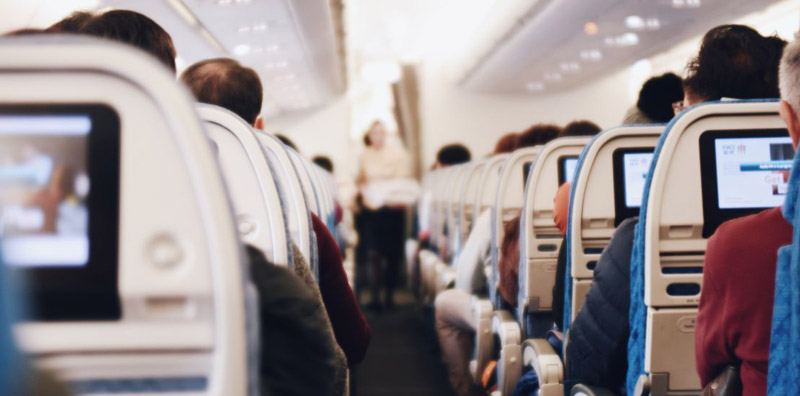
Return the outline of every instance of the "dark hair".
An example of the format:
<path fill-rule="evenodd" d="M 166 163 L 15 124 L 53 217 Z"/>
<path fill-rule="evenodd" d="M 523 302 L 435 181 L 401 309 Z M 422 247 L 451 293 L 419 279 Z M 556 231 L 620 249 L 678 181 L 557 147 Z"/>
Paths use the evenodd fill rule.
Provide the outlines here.
<path fill-rule="evenodd" d="M 518 141 L 518 148 L 529 147 L 539 145 L 543 145 L 558 137 L 561 132 L 561 128 L 555 125 L 549 124 L 535 124 L 522 133 L 520 135 Z"/>
<path fill-rule="evenodd" d="M 333 173 L 334 170 L 334 166 L 332 161 L 329 157 L 320 155 L 313 157 L 312 162 L 331 173 Z"/>
<path fill-rule="evenodd" d="M 4 33 L 2 37 L 12 37 L 25 36 L 36 35 L 46 33 L 46 31 L 40 29 L 34 28 L 22 28 L 18 29 Z"/>
<path fill-rule="evenodd" d="M 576 120 L 578 121 L 573 121 L 566 125 L 561 132 L 560 137 L 575 136 L 593 136 L 600 132 L 601 128 L 596 124 L 590 121 L 586 120 Z"/>
<path fill-rule="evenodd" d="M 724 97 L 740 99 L 767 98 L 779 98 L 778 77 L 778 65 L 786 42 L 777 37 L 765 38 L 752 28 L 741 25 L 722 25 L 709 30 L 704 37 L 698 54 L 687 66 L 688 77 L 684 80 L 684 85 L 692 94 L 705 101 L 719 100 Z"/>
<path fill-rule="evenodd" d="M 502 268 L 500 278 L 501 287 L 500 285 L 501 294 L 506 301 L 512 305 L 516 306 L 517 302 L 518 284 L 519 271 L 518 271 L 520 255 L 519 251 L 520 247 L 520 225 L 521 219 L 518 215 L 504 226 L 504 235 L 501 244 L 498 268 Z"/>
<path fill-rule="evenodd" d="M 171 70 L 176 71 L 175 61 L 176 53 L 171 37 L 161 26 L 145 15 L 129 10 L 112 10 L 91 18 L 80 28 L 80 33 L 112 40 L 132 45 L 154 56 Z"/>
<path fill-rule="evenodd" d="M 503 136 L 497 141 L 494 149 L 493 154 L 509 153 L 514 151 L 516 149 L 518 144 L 519 134 L 511 132 Z"/>
<path fill-rule="evenodd" d="M 469 162 L 472 157 L 468 148 L 461 144 L 450 144 L 440 148 L 437 154 L 437 161 L 439 164 L 449 166 Z"/>
<path fill-rule="evenodd" d="M 79 33 L 94 16 L 92 13 L 84 11 L 76 11 L 47 28 L 45 32 L 56 33 Z"/>
<path fill-rule="evenodd" d="M 275 137 L 279 139 L 284 145 L 288 146 L 294 150 L 294 151 L 299 152 L 298 148 L 297 147 L 294 142 L 287 137 L 281 134 L 275 134 Z"/>
<path fill-rule="evenodd" d="M 372 146 L 371 145 L 371 140 L 369 136 L 369 132 L 368 132 L 364 134 L 363 138 L 363 142 L 366 147 Z"/>
<path fill-rule="evenodd" d="M 677 75 L 673 73 L 666 73 L 660 76 L 649 78 L 643 85 L 639 93 L 637 104 L 639 111 L 653 122 L 658 123 L 665 123 L 672 119 L 674 115 L 674 111 L 671 105 L 675 102 L 683 100 L 684 96 L 683 85 L 683 80 Z"/>
<path fill-rule="evenodd" d="M 261 111 L 263 96 L 261 80 L 255 70 L 243 66 L 233 59 L 227 58 L 216 58 L 195 63 L 182 72 L 180 78 L 189 88 L 199 102 L 217 105 L 232 111 L 250 124 L 254 124 Z"/>

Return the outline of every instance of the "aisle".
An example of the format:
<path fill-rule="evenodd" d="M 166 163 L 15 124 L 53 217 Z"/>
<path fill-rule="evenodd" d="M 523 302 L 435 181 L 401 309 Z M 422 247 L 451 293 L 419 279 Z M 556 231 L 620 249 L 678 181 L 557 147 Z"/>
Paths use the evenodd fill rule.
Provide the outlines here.
<path fill-rule="evenodd" d="M 433 324 L 432 310 L 413 305 L 412 298 L 408 292 L 398 292 L 396 300 L 398 304 L 394 311 L 378 313 L 365 311 L 369 323 L 372 329 L 372 340 L 366 358 L 358 367 L 355 374 L 355 391 L 357 396 L 412 395 L 454 395 L 448 383 L 446 370 L 440 359 Z"/>

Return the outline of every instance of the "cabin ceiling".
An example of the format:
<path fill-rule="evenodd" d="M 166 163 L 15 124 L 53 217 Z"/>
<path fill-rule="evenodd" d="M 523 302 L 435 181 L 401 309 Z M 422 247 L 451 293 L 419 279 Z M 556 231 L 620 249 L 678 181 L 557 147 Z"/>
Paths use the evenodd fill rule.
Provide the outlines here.
<path fill-rule="evenodd" d="M 510 31 L 499 41 L 468 66 L 459 83 L 468 90 L 499 94 L 547 95 L 570 89 L 631 65 L 640 59 L 647 58 L 669 49 L 685 40 L 701 35 L 714 26 L 732 21 L 749 13 L 759 11 L 776 2 L 771 0 L 540 0 L 534 2 Z"/>

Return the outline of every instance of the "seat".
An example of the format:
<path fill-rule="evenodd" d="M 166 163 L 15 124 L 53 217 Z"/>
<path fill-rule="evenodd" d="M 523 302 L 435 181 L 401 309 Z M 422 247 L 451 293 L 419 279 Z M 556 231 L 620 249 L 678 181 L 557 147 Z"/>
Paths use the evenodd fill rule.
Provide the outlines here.
<path fill-rule="evenodd" d="M 789 181 L 789 190 L 784 204 L 783 211 L 785 217 L 794 228 L 791 246 L 782 247 L 779 251 L 776 271 L 775 298 L 773 310 L 770 344 L 767 393 L 771 395 L 788 395 L 794 393 L 800 386 L 800 367 L 796 358 L 800 352 L 800 320 L 800 299 L 798 262 L 800 264 L 800 225 L 797 213 L 800 184 L 800 173 L 793 170 L 799 167 L 798 163 L 799 159 L 795 157 L 792 167 L 793 171 Z"/>
<path fill-rule="evenodd" d="M 571 181 L 578 158 L 590 138 L 559 138 L 545 145 L 530 168 L 523 203 L 520 226 L 519 296 L 517 303 L 517 315 L 525 338 L 543 338 L 548 330 L 552 329 L 554 321 L 552 315 L 552 293 L 555 282 L 557 260 L 562 237 L 553 220 L 554 197 L 561 183 Z"/>
<path fill-rule="evenodd" d="M 197 104 L 197 113 L 205 123 L 207 134 L 214 143 L 222 172 L 233 204 L 240 236 L 243 242 L 248 243 L 261 250 L 269 261 L 279 265 L 290 266 L 292 249 L 288 226 L 286 225 L 282 208 L 287 205 L 274 177 L 265 154 L 250 125 L 233 113 L 221 107 L 205 104 Z"/>
<path fill-rule="evenodd" d="M 492 335 L 492 317 L 494 310 L 494 304 L 485 296 L 472 296 L 472 310 L 476 321 L 475 325 L 476 333 L 475 348 L 469 369 L 476 383 L 480 381 L 481 374 L 491 358 L 493 352 L 494 342 Z M 498 191 L 497 185 L 501 170 L 512 154 L 507 153 L 491 156 L 486 162 L 479 178 L 476 200 L 473 207 L 474 219 L 472 224 L 476 224 L 477 218 L 485 211 L 488 211 L 494 205 Z M 488 285 L 490 276 L 487 270 L 486 277 Z"/>
<path fill-rule="evenodd" d="M 499 264 L 501 244 L 504 237 L 505 224 L 519 215 L 522 209 L 527 170 L 536 161 L 542 149 L 540 146 L 519 149 L 512 153 L 504 163 L 497 180 L 495 202 L 491 210 L 492 217 L 491 226 L 491 271 L 488 280 L 488 290 L 495 309 L 492 319 L 492 334 L 499 342 L 499 351 L 495 351 L 498 355 L 497 366 L 497 393 L 501 395 L 510 395 L 521 375 L 522 360 L 521 347 L 522 336 L 520 327 L 512 312 L 502 309 L 501 297 L 499 293 Z M 478 339 L 487 335 L 478 333 Z M 480 339 L 475 345 L 481 345 Z"/>
<path fill-rule="evenodd" d="M 475 205 L 478 199 L 478 195 L 481 190 L 479 183 L 484 170 L 489 159 L 481 159 L 473 163 L 471 170 L 465 182 L 465 188 L 460 198 L 459 206 L 460 210 L 457 219 L 457 244 L 460 248 L 465 243 L 479 214 L 475 212 Z"/>
<path fill-rule="evenodd" d="M 670 122 L 657 145 L 645 187 L 633 248 L 631 268 L 631 334 L 629 344 L 629 364 L 626 388 L 629 394 L 674 395 L 698 394 L 701 388 L 695 367 L 694 348 L 694 328 L 702 281 L 702 270 L 707 239 L 722 221 L 757 212 L 765 207 L 781 205 L 782 176 L 776 177 L 769 194 L 758 197 L 741 197 L 741 183 L 753 183 L 746 180 L 746 173 L 755 169 L 742 166 L 744 159 L 738 162 L 739 167 L 731 167 L 738 156 L 753 155 L 748 161 L 786 161 L 784 147 L 792 145 L 779 114 L 777 101 L 744 101 L 740 102 L 713 102 L 691 108 Z M 773 183 L 759 176 L 758 183 Z"/>
<path fill-rule="evenodd" d="M 286 146 L 273 135 L 256 130 L 255 134 L 265 151 L 268 160 L 276 178 L 279 182 L 286 197 L 285 202 L 289 206 L 283 208 L 287 219 L 292 240 L 298 247 L 303 256 L 308 260 L 316 277 L 318 277 L 318 258 L 316 248 L 316 239 L 313 231 L 311 218 L 310 201 L 305 192 L 302 183 Z"/>
<path fill-rule="evenodd" d="M 446 221 L 448 233 L 447 238 L 447 255 L 446 260 L 439 262 L 436 267 L 436 292 L 437 294 L 445 289 L 455 281 L 455 269 L 453 265 L 460 250 L 458 234 L 458 222 L 460 197 L 464 189 L 464 183 L 471 169 L 471 164 L 459 164 L 453 173 L 452 181 L 446 191 Z"/>
<path fill-rule="evenodd" d="M 572 192 L 570 202 L 570 214 L 566 238 L 567 266 L 565 270 L 564 331 L 581 307 L 592 280 L 592 271 L 603 249 L 608 243 L 618 223 L 631 215 L 633 209 L 616 203 L 625 203 L 625 172 L 623 161 L 627 155 L 637 155 L 651 153 L 664 126 L 649 126 L 617 126 L 604 131 L 588 142 L 578 158 L 572 182 Z M 563 392 L 562 381 L 569 374 L 564 372 L 559 352 L 542 338 L 532 338 L 523 343 L 523 364 L 533 368 L 540 377 L 540 395 L 545 396 L 561 396 Z M 531 258 L 531 251 L 539 251 L 528 241 L 534 233 L 526 224 L 523 229 L 525 248 Z M 542 205 L 552 205 L 554 193 L 542 196 Z M 550 289 L 545 288 L 541 299 L 552 299 Z M 550 214 L 550 223 L 545 222 L 543 215 L 542 225 L 550 228 L 553 220 Z M 539 217 L 526 213 L 524 222 Z M 521 269 L 520 281 L 530 278 L 532 274 L 523 275 Z M 631 194 L 635 194 L 637 186 L 631 185 Z M 559 161 L 563 170 L 567 168 L 566 163 Z M 550 234 L 545 227 L 543 234 Z M 531 194 L 530 186 L 525 193 Z M 552 251 L 550 246 L 544 251 Z M 571 266 L 570 262 L 579 263 Z"/>
<path fill-rule="evenodd" d="M 78 172 L 82 156 L 74 154 L 85 150 L 88 158 L 89 195 L 104 198 L 87 201 L 88 233 L 72 227 L 71 239 L 60 240 L 74 249 L 60 249 L 56 258 L 39 255 L 42 251 L 24 249 L 12 253 L 8 234 L 3 238 L 4 254 L 7 264 L 27 262 L 24 272 L 38 280 L 29 284 L 36 299 L 30 319 L 15 328 L 22 348 L 41 367 L 51 370 L 70 385 L 151 394 L 182 391 L 197 395 L 243 395 L 256 393 L 258 352 L 256 319 L 243 249 L 237 237 L 236 223 L 217 161 L 188 94 L 158 62 L 135 49 L 110 42 L 76 37 L 27 37 L 0 42 L 1 124 L 21 115 L 25 125 L 57 130 L 34 138 L 40 150 L 51 142 L 67 142 L 78 152 L 59 152 L 58 157 Z M 53 259 L 69 263 L 71 275 L 62 277 L 64 267 L 40 265 Z M 37 276 L 46 272 L 52 277 L 49 282 Z M 80 247 L 83 240 L 89 241 L 88 252 Z M 33 142 L 30 134 L 21 139 Z M 76 216 L 70 223 L 79 226 Z M 78 293 L 63 290 L 80 288 Z"/>

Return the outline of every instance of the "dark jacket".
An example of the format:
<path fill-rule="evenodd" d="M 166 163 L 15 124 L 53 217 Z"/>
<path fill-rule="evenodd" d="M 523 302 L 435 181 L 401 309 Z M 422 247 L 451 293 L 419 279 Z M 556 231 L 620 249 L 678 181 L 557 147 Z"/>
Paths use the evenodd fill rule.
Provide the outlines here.
<path fill-rule="evenodd" d="M 552 310 L 556 326 L 559 330 L 563 330 L 564 300 L 564 292 L 566 272 L 566 251 L 567 243 L 566 238 L 562 238 L 562 242 L 559 251 L 557 261 L 555 284 L 553 288 L 552 305 Z"/>
<path fill-rule="evenodd" d="M 583 306 L 569 328 L 569 342 L 567 347 L 568 375 L 570 382 L 579 382 L 595 386 L 600 386 L 616 392 L 624 385 L 627 369 L 627 346 L 629 334 L 630 276 L 630 261 L 635 229 L 638 218 L 632 218 L 622 222 L 614 234 L 609 244 L 602 253 L 594 272 L 594 279 Z"/>
<path fill-rule="evenodd" d="M 329 326 L 316 298 L 302 281 L 288 269 L 268 263 L 261 252 L 248 245 L 247 251 L 250 262 L 251 278 L 259 294 L 261 349 L 260 369 L 261 373 L 262 395 L 316 395 L 329 394 L 335 385 L 338 371 L 338 364 L 335 341 L 326 333 Z"/>

